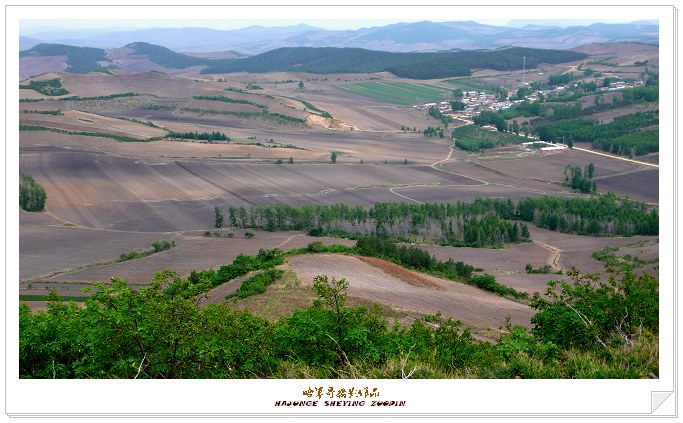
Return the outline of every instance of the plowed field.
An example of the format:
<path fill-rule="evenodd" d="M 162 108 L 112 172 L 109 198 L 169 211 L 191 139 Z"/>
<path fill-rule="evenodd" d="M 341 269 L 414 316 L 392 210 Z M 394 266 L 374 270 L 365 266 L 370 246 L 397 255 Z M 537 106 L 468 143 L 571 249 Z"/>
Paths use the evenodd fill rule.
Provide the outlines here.
<path fill-rule="evenodd" d="M 314 277 L 322 274 L 339 279 L 344 277 L 349 283 L 349 296 L 356 297 L 396 308 L 427 314 L 441 312 L 445 315 L 463 321 L 466 325 L 481 330 L 500 327 L 507 315 L 511 316 L 513 324 L 529 325 L 533 310 L 526 306 L 460 283 L 443 280 L 429 276 L 419 276 L 430 283 L 416 284 L 412 275 L 398 275 L 354 257 L 328 254 L 295 257 L 288 261 L 304 284 L 311 284 Z"/>

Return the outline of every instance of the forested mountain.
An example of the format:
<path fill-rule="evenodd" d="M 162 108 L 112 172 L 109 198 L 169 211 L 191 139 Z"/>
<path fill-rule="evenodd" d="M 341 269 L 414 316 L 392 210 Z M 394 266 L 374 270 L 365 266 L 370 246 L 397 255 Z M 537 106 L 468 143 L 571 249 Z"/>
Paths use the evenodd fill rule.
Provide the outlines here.
<path fill-rule="evenodd" d="M 487 68 L 499 70 L 522 70 L 523 62 L 522 58 L 526 56 L 526 67 L 533 67 L 541 63 L 563 63 L 582 59 L 588 56 L 580 53 L 557 50 L 531 49 L 518 47 L 491 51 L 467 51 L 432 53 L 393 53 L 351 48 L 302 48 L 282 48 L 244 59 L 227 59 L 203 70 L 202 73 L 225 73 L 245 71 L 251 72 L 299 71 L 317 73 L 344 73 L 389 71 L 400 77 L 426 79 L 468 75 L 470 70 L 476 68 Z"/>
<path fill-rule="evenodd" d="M 586 58 L 586 54 L 571 51 L 536 49 L 516 47 L 504 49 L 429 53 L 394 53 L 356 48 L 312 48 L 306 47 L 282 48 L 242 59 L 214 59 L 195 57 L 175 52 L 165 47 L 137 41 L 124 47 L 131 49 L 128 58 L 146 58 L 161 66 L 172 69 L 181 69 L 193 66 L 208 66 L 200 72 L 207 74 L 217 73 L 298 71 L 324 74 L 337 73 L 360 73 L 390 71 L 400 77 L 426 79 L 469 75 L 471 69 L 484 68 L 499 70 L 522 70 L 524 56 L 528 68 L 534 67 L 541 63 L 563 63 Z M 20 53 L 20 57 L 35 56 L 67 56 L 67 72 L 80 73 L 91 71 L 110 61 L 105 50 L 85 47 L 76 47 L 57 44 L 41 44 Z"/>
<path fill-rule="evenodd" d="M 134 55 L 147 56 L 151 61 L 167 68 L 178 69 L 186 68 L 192 66 L 212 64 L 215 60 L 203 58 L 195 57 L 175 52 L 165 47 L 160 46 L 143 42 L 137 42 L 126 45 L 125 47 L 133 49 Z"/>
<path fill-rule="evenodd" d="M 80 47 L 58 44 L 49 44 L 41 43 L 28 50 L 20 52 L 20 57 L 41 56 L 67 56 L 66 62 L 67 66 L 66 71 L 72 73 L 87 73 L 102 66 L 97 62 L 104 61 L 108 61 L 105 50 L 96 48 Z"/>

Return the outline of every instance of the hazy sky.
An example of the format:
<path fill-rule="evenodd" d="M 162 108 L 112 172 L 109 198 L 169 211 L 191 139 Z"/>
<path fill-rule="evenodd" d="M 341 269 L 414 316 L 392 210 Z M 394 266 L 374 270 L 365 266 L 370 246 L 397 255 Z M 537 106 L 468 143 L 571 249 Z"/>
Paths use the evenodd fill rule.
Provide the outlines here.
<path fill-rule="evenodd" d="M 271 27 L 296 25 L 302 23 L 312 26 L 335 30 L 354 29 L 365 27 L 383 26 L 399 22 L 413 22 L 425 20 L 421 19 L 412 20 L 408 19 L 339 19 L 335 20 L 327 19 L 295 19 L 245 20 L 241 19 L 203 20 L 158 19 L 154 20 L 114 20 L 92 19 L 34 19 L 20 21 L 20 31 L 23 35 L 39 32 L 47 27 L 65 29 L 132 29 L 162 27 L 202 27 L 218 29 L 236 29 L 254 25 Z M 632 20 L 559 20 L 537 19 L 533 23 L 548 25 L 568 26 L 575 25 L 589 25 L 596 22 L 614 23 L 627 22 Z M 531 22 L 527 20 L 477 19 L 478 23 L 500 26 L 522 26 Z M 458 19 L 448 19 L 440 21 L 455 21 Z M 428 19 L 433 22 L 439 22 L 440 20 Z"/>

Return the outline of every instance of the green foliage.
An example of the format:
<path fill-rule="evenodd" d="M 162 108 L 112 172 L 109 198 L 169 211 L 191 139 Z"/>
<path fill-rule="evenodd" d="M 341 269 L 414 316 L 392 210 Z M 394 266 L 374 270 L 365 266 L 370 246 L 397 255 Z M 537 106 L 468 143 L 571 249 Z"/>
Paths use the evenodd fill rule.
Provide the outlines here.
<path fill-rule="evenodd" d="M 550 75 L 549 77 L 548 84 L 552 86 L 557 85 L 561 85 L 566 84 L 570 82 L 574 79 L 574 74 L 571 72 L 566 72 L 566 73 L 555 75 Z"/>
<path fill-rule="evenodd" d="M 287 72 L 291 71 L 327 74 L 334 73 L 369 73 L 387 71 L 400 77 L 418 79 L 431 79 L 470 75 L 470 69 L 486 68 L 509 71 L 522 69 L 522 57 L 526 56 L 526 63 L 529 68 L 540 63 L 562 63 L 586 58 L 584 54 L 566 51 L 523 48 L 517 47 L 492 51 L 468 51 L 429 53 L 395 53 L 354 48 L 335 48 L 331 47 L 319 48 L 297 47 L 276 49 L 258 55 L 240 59 L 231 59 L 215 60 L 213 65 L 203 69 L 201 73 L 264 72 Z"/>
<path fill-rule="evenodd" d="M 58 110 L 24 110 L 23 113 L 29 113 L 44 114 L 56 116 L 62 116 L 63 114 L 62 110 L 60 109 L 56 109 Z"/>
<path fill-rule="evenodd" d="M 240 299 L 259 294 L 264 293 L 269 285 L 282 276 L 283 271 L 278 269 L 267 269 L 267 270 L 253 277 L 242 283 L 242 284 L 235 294 Z"/>
<path fill-rule="evenodd" d="M 497 282 L 495 276 L 488 274 L 481 274 L 479 275 L 473 275 L 468 278 L 467 283 L 489 292 L 491 292 L 503 296 L 511 296 L 515 298 L 528 298 L 528 294 L 517 291 L 513 288 L 501 284 Z"/>
<path fill-rule="evenodd" d="M 214 209 L 215 219 L 215 227 L 218 228 L 222 228 L 224 220 L 224 215 L 223 211 L 220 207 L 216 206 Z"/>
<path fill-rule="evenodd" d="M 160 240 L 152 243 L 152 249 L 144 250 L 141 251 L 137 250 L 132 250 L 121 253 L 117 261 L 122 262 L 146 257 L 152 254 L 164 251 L 172 248 L 176 246 L 175 241 Z"/>
<path fill-rule="evenodd" d="M 145 142 L 154 141 L 162 139 L 161 137 L 155 138 L 141 139 L 99 132 L 94 132 L 72 131 L 65 130 L 41 126 L 39 125 L 27 125 L 19 124 L 19 131 L 47 131 L 65 134 L 81 136 L 87 136 L 109 138 L 121 142 Z"/>
<path fill-rule="evenodd" d="M 22 209 L 29 212 L 36 212 L 44 210 L 47 196 L 43 187 L 35 181 L 31 175 L 22 172 L 20 175 L 19 192 L 19 204 Z"/>
<path fill-rule="evenodd" d="M 648 210 L 645 204 L 627 200 L 618 200 L 614 194 L 610 193 L 589 199 L 563 198 L 522 198 L 517 204 L 515 213 L 518 218 L 528 222 L 532 222 L 537 226 L 555 231 L 585 235 L 599 236 L 606 235 L 657 235 L 659 228 L 658 214 L 656 209 Z"/>
<path fill-rule="evenodd" d="M 222 96 L 193 96 L 193 99 L 202 100 L 217 101 L 229 103 L 242 104 L 252 105 L 253 106 L 262 109 L 267 109 L 267 106 L 253 102 L 248 100 L 240 99 L 236 99 L 228 97 Z"/>
<path fill-rule="evenodd" d="M 155 253 L 156 253 L 170 249 L 176 246 L 175 241 L 159 240 L 161 241 L 156 241 L 152 243 L 152 247 L 153 247 Z"/>
<path fill-rule="evenodd" d="M 658 147 L 658 142 L 653 146 L 653 134 L 647 134 L 643 132 L 635 132 L 639 129 L 658 124 L 658 111 L 648 111 L 615 117 L 610 123 L 599 124 L 596 120 L 580 118 L 575 119 L 563 118 L 559 121 L 535 126 L 534 130 L 541 140 L 552 141 L 557 141 L 563 138 L 571 138 L 575 141 L 592 141 L 595 147 L 619 154 L 629 153 L 619 148 L 620 141 L 614 141 L 626 135 L 634 133 L 639 134 L 622 141 L 629 147 L 639 144 L 634 140 L 642 137 L 643 151 L 648 151 Z M 556 108 L 555 113 L 561 110 Z"/>
<path fill-rule="evenodd" d="M 242 254 L 238 255 L 231 264 L 220 266 L 218 270 L 208 269 L 197 271 L 192 271 L 186 280 L 179 280 L 170 286 L 168 290 L 172 290 L 177 294 L 187 299 L 200 294 L 225 283 L 254 271 L 267 270 L 271 269 L 283 263 L 284 255 L 281 250 L 275 248 L 271 250 L 260 249 L 257 256 L 250 256 Z M 263 276 L 264 280 L 253 282 L 253 284 L 257 285 L 264 282 L 268 276 Z M 251 289 L 247 286 L 245 293 Z"/>
<path fill-rule="evenodd" d="M 465 103 L 457 100 L 455 101 L 450 102 L 450 104 L 452 111 L 460 111 L 465 109 Z"/>
<path fill-rule="evenodd" d="M 31 89 L 45 95 L 52 96 L 59 96 L 64 95 L 69 93 L 69 91 L 62 87 L 61 81 L 58 77 L 54 79 L 40 81 L 32 80 L 29 84 L 19 85 L 19 89 Z"/>
<path fill-rule="evenodd" d="M 113 74 L 110 69 L 111 68 L 105 67 L 98 67 L 100 68 L 93 69 L 92 72 L 97 72 L 106 74 L 110 75 L 114 75 Z"/>
<path fill-rule="evenodd" d="M 495 126 L 498 131 L 503 132 L 507 129 L 507 125 L 502 115 L 496 112 L 490 111 L 483 111 L 478 115 L 473 117 L 472 119 L 476 126 L 480 126 L 491 125 Z"/>
<path fill-rule="evenodd" d="M 637 276 L 627 271 L 619 280 L 612 274 L 607 282 L 600 281 L 598 276 L 580 274 L 575 268 L 568 273 L 574 282 L 550 281 L 544 298 L 538 297 L 531 304 L 532 308 L 540 311 L 531 319 L 534 325 L 533 334 L 543 340 L 551 342 L 564 348 L 573 347 L 581 349 L 596 349 L 617 345 L 629 348 L 634 346 L 644 329 L 656 333 L 659 326 L 659 285 L 657 280 L 645 273 Z"/>
<path fill-rule="evenodd" d="M 390 329 L 379 306 L 354 308 L 346 305 L 348 283 L 321 275 L 314 279 L 314 290 L 318 295 L 312 306 L 270 323 L 246 311 L 236 313 L 224 304 L 196 307 L 194 298 L 183 298 L 173 287 L 181 280 L 176 272 L 167 270 L 156 274 L 149 286 L 133 291 L 125 281 L 115 278 L 106 286 L 98 283 L 83 307 L 64 303 L 54 292 L 50 294 L 47 310 L 33 313 L 23 304 L 19 310 L 19 378 L 200 378 L 400 378 L 646 378 L 658 375 L 658 281 L 650 276 L 626 274 L 619 280 L 612 278 L 607 282 L 596 282 L 594 278 L 572 273 L 575 284 L 550 282 L 546 298 L 537 297 L 532 305 L 538 310 L 531 333 L 525 328 L 504 322 L 499 340 L 493 342 L 479 341 L 459 322 L 439 314 L 426 316 L 406 326 L 395 324 Z"/>
<path fill-rule="evenodd" d="M 659 129 L 646 131 L 641 130 L 615 138 L 607 139 L 598 139 L 592 142 L 593 148 L 618 154 L 633 156 L 642 155 L 652 152 L 657 152 L 659 148 Z"/>
<path fill-rule="evenodd" d="M 598 261 L 604 262 L 608 268 L 616 270 L 627 271 L 631 271 L 658 262 L 658 258 L 650 260 L 644 260 L 638 257 L 633 256 L 629 254 L 619 255 L 617 253 L 620 249 L 620 247 L 607 246 L 600 250 L 593 253 L 592 258 Z"/>
<path fill-rule="evenodd" d="M 176 272 L 165 271 L 155 275 L 151 285 L 137 291 L 130 288 L 126 282 L 116 278 L 106 287 L 99 283 L 83 309 L 71 304 L 65 305 L 55 295 L 46 311 L 32 315 L 26 306 L 20 310 L 20 372 L 22 377 L 39 378 L 232 378 L 261 377 L 272 373 L 275 367 L 271 324 L 246 312 L 234 312 L 223 306 L 195 307 L 194 302 L 167 294 L 166 287 L 179 277 Z"/>
<path fill-rule="evenodd" d="M 336 152 L 332 152 L 330 158 L 332 164 L 336 164 L 337 158 L 337 154 Z"/>
<path fill-rule="evenodd" d="M 447 245 L 480 247 L 529 240 L 521 236 L 522 227 L 518 224 L 507 220 L 513 218 L 515 207 L 511 200 L 478 199 L 474 203 L 434 204 L 377 203 L 367 210 L 361 206 L 351 207 L 341 204 L 331 206 L 315 205 L 295 207 L 280 204 L 269 206 L 252 206 L 249 214 L 251 222 L 241 219 L 240 226 L 268 230 L 303 230 L 314 236 L 327 235 L 349 237 L 374 234 L 400 240 L 409 240 L 413 242 L 435 242 Z M 245 209 L 243 216 L 247 214 Z"/>
<path fill-rule="evenodd" d="M 77 101 L 95 101 L 99 100 L 103 101 L 110 100 L 118 98 L 133 97 L 138 96 L 138 94 L 131 92 L 123 93 L 105 95 L 101 96 L 94 96 L 86 97 L 74 96 L 61 98 L 60 100 Z M 163 106 L 158 106 L 161 107 Z"/>
<path fill-rule="evenodd" d="M 429 126 L 424 130 L 423 131 L 423 135 L 426 137 L 436 137 L 443 138 L 444 136 L 444 129 L 439 127 L 433 127 Z"/>
<path fill-rule="evenodd" d="M 525 267 L 526 273 L 531 274 L 549 274 L 551 269 L 551 266 L 547 264 L 542 266 L 538 268 L 533 268 L 532 264 L 527 264 Z"/>
<path fill-rule="evenodd" d="M 596 185 L 594 181 L 592 181 L 592 176 L 595 168 L 592 162 L 582 170 L 579 166 L 566 165 L 564 173 L 565 175 L 565 185 L 568 186 L 585 194 L 592 194 L 596 192 Z"/>
<path fill-rule="evenodd" d="M 342 367 L 350 363 L 363 363 L 369 365 L 382 363 L 385 354 L 381 347 L 386 344 L 386 324 L 381 318 L 380 310 L 376 307 L 369 311 L 365 308 L 345 308 L 346 292 L 349 284 L 343 279 L 329 279 L 325 274 L 314 277 L 313 287 L 320 300 L 316 300 L 313 306 L 304 311 L 296 311 L 290 316 L 282 320 L 275 333 L 276 340 L 281 355 L 289 355 L 308 365 Z"/>
<path fill-rule="evenodd" d="M 441 113 L 439 109 L 435 107 L 430 107 L 429 111 L 428 109 L 428 114 L 436 119 L 441 121 L 444 125 L 446 129 L 448 128 L 448 124 L 452 122 L 453 118 L 449 115 L 447 114 Z"/>
<path fill-rule="evenodd" d="M 197 132 L 177 132 L 171 131 L 165 136 L 168 138 L 172 138 L 189 139 L 196 140 L 219 141 L 229 141 L 232 139 L 223 133 L 215 131 L 211 132 L 212 133 L 206 132 L 199 133 Z"/>
<path fill-rule="evenodd" d="M 322 116 L 327 118 L 331 118 L 332 116 L 327 112 L 318 108 L 311 103 L 307 101 L 304 100 L 300 100 L 304 106 L 310 110 L 317 112 Z"/>
<path fill-rule="evenodd" d="M 528 142 L 528 138 L 522 137 L 517 134 L 491 131 L 471 125 L 467 125 L 455 129 L 451 132 L 451 136 L 455 139 L 454 144 L 458 147 L 464 150 L 474 152 L 478 152 L 484 149 L 488 149 L 509 144 L 516 144 Z"/>

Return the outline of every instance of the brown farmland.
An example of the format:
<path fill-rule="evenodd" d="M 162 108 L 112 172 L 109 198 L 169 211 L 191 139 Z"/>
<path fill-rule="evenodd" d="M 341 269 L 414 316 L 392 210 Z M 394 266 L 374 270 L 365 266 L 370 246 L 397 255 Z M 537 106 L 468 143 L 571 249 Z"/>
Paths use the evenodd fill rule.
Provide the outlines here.
<path fill-rule="evenodd" d="M 422 287 L 413 282 L 414 276 L 398 276 L 393 272 L 387 272 L 381 268 L 354 257 L 325 254 L 320 255 L 295 257 L 289 260 L 290 265 L 305 285 L 310 285 L 315 276 L 323 274 L 339 279 L 344 277 L 349 283 L 349 296 L 383 304 L 396 308 L 414 311 L 424 314 L 434 314 L 440 311 L 446 316 L 457 319 L 481 332 L 487 329 L 499 327 L 508 315 L 513 323 L 529 326 L 532 310 L 527 306 L 486 292 L 470 286 L 429 276 L 419 276 L 430 282 Z"/>
<path fill-rule="evenodd" d="M 414 83 L 386 74 L 329 76 L 295 73 L 245 74 L 181 77 L 190 68 L 171 76 L 155 72 L 133 73 L 117 70 L 113 76 L 97 72 L 83 75 L 60 73 L 46 74 L 36 79 L 60 78 L 70 96 L 93 97 L 130 93 L 138 95 L 111 99 L 68 100 L 50 99 L 32 90 L 21 90 L 21 97 L 43 100 L 20 103 L 20 123 L 78 132 L 98 132 L 141 139 L 164 136 L 167 131 L 225 133 L 232 141 L 215 143 L 185 141 L 119 142 L 111 138 L 64 134 L 50 131 L 20 131 L 20 170 L 29 173 L 47 190 L 47 212 L 36 214 L 20 213 L 20 294 L 44 294 L 53 288 L 62 295 L 81 296 L 79 289 L 118 276 L 137 287 L 148 284 L 155 272 L 169 268 L 186 277 L 192 270 L 216 268 L 233 260 L 239 253 L 255 254 L 262 248 L 292 249 L 316 242 L 354 244 L 351 240 L 313 238 L 303 233 L 254 231 L 256 237 L 246 240 L 243 229 L 214 229 L 214 207 L 278 204 L 298 205 L 343 203 L 368 207 L 378 202 L 468 203 L 479 197 L 520 198 L 532 196 L 581 197 L 562 184 L 565 166 L 595 164 L 598 190 L 656 203 L 657 169 L 576 150 L 543 155 L 512 146 L 476 154 L 451 149 L 452 139 L 425 138 L 420 131 L 440 122 L 409 106 L 399 106 L 337 90 L 334 84 L 382 79 Z M 307 288 L 316 274 L 344 277 L 351 282 L 350 295 L 362 303 L 379 303 L 417 316 L 440 311 L 477 329 L 479 333 L 500 326 L 509 314 L 513 323 L 529 326 L 533 309 L 466 285 L 411 272 L 381 260 L 332 255 L 292 257 L 288 262 Z M 627 247 L 639 241 L 655 242 L 656 237 L 598 238 L 571 236 L 530 227 L 534 243 L 508 245 L 503 250 L 422 246 L 440 259 L 461 260 L 497 277 L 497 281 L 524 292 L 543 291 L 549 279 L 567 276 L 525 274 L 526 263 L 536 268 L 550 263 L 554 272 L 575 266 L 585 272 L 602 271 L 602 264 L 589 256 L 605 246 L 619 246 L 624 254 L 658 255 L 657 246 Z M 147 249 L 157 240 L 175 241 L 177 247 L 136 260 L 115 262 L 122 252 Z M 487 82 L 520 80 L 521 74 L 489 73 Z M 196 96 L 228 97 L 234 102 L 200 99 Z M 330 114 L 335 120 L 327 120 L 304 102 Z M 545 69 L 560 72 L 569 69 L 571 64 Z M 249 90 L 245 81 L 261 86 L 263 90 Z M 37 113 L 62 109 L 62 115 Z M 122 67 L 149 66 L 138 61 Z M 260 113 L 265 107 L 278 118 Z M 337 154 L 337 164 L 331 164 L 331 153 Z M 442 80 L 424 81 L 445 86 Z"/>

